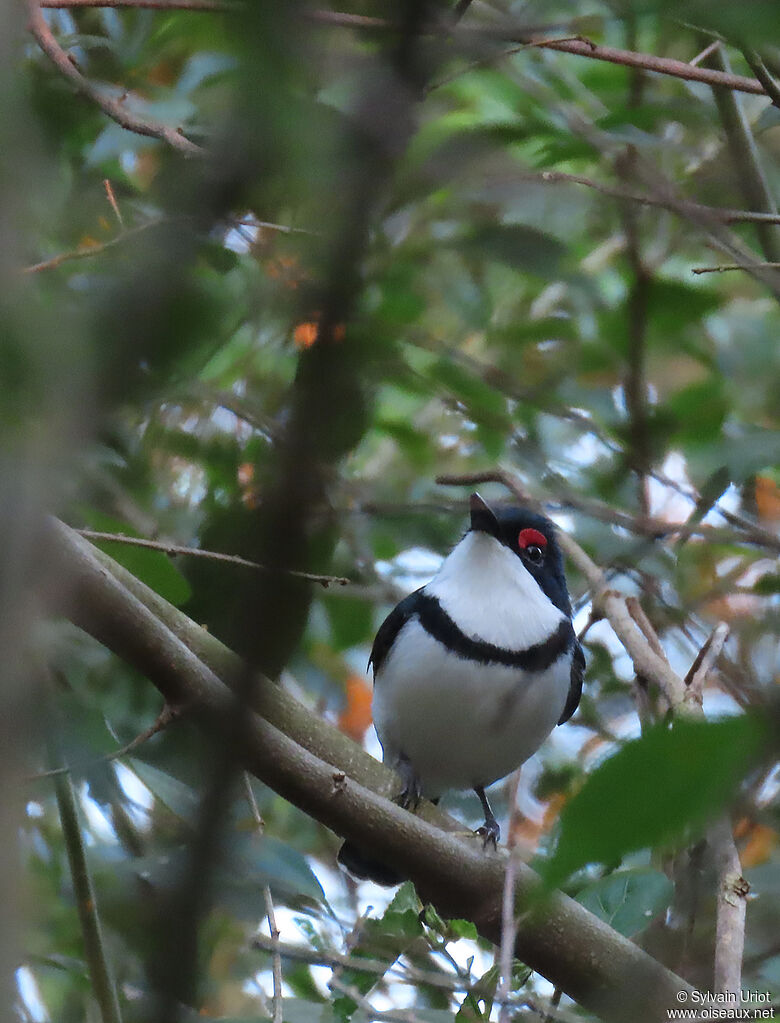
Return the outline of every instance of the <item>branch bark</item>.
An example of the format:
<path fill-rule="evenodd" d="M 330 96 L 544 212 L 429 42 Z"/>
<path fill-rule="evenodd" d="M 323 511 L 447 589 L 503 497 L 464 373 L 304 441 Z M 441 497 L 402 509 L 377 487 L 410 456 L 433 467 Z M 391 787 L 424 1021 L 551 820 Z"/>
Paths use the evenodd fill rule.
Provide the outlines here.
<path fill-rule="evenodd" d="M 252 704 L 266 716 L 248 711 L 242 757 L 248 769 L 283 796 L 338 833 L 391 860 L 413 880 L 423 900 L 432 902 L 444 916 L 471 918 L 483 936 L 496 943 L 500 941 L 505 855 L 484 855 L 478 842 L 454 835 L 463 827 L 427 803 L 419 816 L 410 814 L 383 797 L 396 786 L 395 776 L 356 745 L 267 681 L 258 680 Z M 226 682 L 235 681 L 239 660 L 215 640 L 63 524 L 53 521 L 47 539 L 61 586 L 49 595 L 49 603 L 145 674 L 170 702 L 186 704 L 205 728 L 218 730 L 229 718 L 234 700 Z M 516 864 L 517 906 L 522 915 L 515 954 L 585 1007 L 611 1021 L 663 1019 L 686 983 L 567 897 L 557 894 L 543 904 L 535 896 L 539 879 L 525 864 Z M 274 722 L 287 722 L 286 735 Z"/>
<path fill-rule="evenodd" d="M 727 144 L 737 176 L 738 182 L 746 201 L 753 209 L 777 215 L 777 208 L 763 168 L 755 139 L 741 101 L 731 90 L 714 87 L 713 93 L 726 136 Z M 777 228 L 765 223 L 756 223 L 755 229 L 764 258 L 767 262 L 777 262 L 780 258 L 780 241 Z M 710 61 L 720 72 L 730 73 L 731 67 L 727 55 L 722 47 L 711 54 Z"/>
<path fill-rule="evenodd" d="M 204 150 L 184 136 L 181 132 L 156 122 L 140 118 L 124 108 L 121 102 L 106 95 L 81 74 L 53 35 L 41 13 L 40 4 L 35 0 L 29 0 L 29 29 L 38 44 L 62 75 L 74 85 L 77 91 L 96 104 L 108 116 L 122 127 L 134 133 L 164 141 L 174 149 L 188 156 L 202 155 Z"/>
<path fill-rule="evenodd" d="M 767 95 L 763 86 L 757 79 L 700 67 L 692 63 L 600 45 L 583 38 L 569 38 L 562 40 L 537 40 L 526 30 L 520 30 L 510 24 L 504 25 L 460 25 L 449 28 L 434 26 L 429 30 L 435 33 L 451 32 L 454 38 L 471 38 L 499 40 L 524 44 L 531 42 L 536 46 L 628 67 L 637 68 L 689 81 L 695 81 L 736 91 L 759 95 Z M 41 7 L 52 8 L 95 7 L 140 7 L 161 10 L 217 11 L 231 10 L 231 5 L 210 0 L 41 0 Z M 393 21 L 381 18 L 327 10 L 314 10 L 307 13 L 309 19 L 320 24 L 357 30 L 379 31 L 396 30 L 397 26 Z"/>

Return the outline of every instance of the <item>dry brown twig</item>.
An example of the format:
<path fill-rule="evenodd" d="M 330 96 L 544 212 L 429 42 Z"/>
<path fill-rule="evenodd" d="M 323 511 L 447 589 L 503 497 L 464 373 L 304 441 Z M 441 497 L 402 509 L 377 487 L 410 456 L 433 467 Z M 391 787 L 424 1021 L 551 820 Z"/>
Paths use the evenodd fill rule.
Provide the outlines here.
<path fill-rule="evenodd" d="M 745 265 L 741 264 L 724 264 L 712 266 L 702 266 L 691 268 L 691 273 L 698 275 L 709 273 L 720 273 L 739 270 L 746 270 L 750 268 Z M 763 268 L 780 269 L 780 262 L 758 262 L 752 265 L 757 268 Z M 780 222 L 780 218 L 773 215 L 767 215 L 763 220 L 768 223 L 776 223 Z"/>
<path fill-rule="evenodd" d="M 28 776 L 25 780 L 29 782 L 84 770 L 94 765 L 107 763 L 123 758 L 160 732 L 180 716 L 182 708 L 172 706 L 166 703 L 151 726 L 140 733 L 127 744 L 84 765 L 69 765 L 44 771 Z"/>
<path fill-rule="evenodd" d="M 564 39 L 536 40 L 527 31 L 510 24 L 431 25 L 428 31 L 438 34 L 450 33 L 457 38 L 471 38 L 504 41 L 550 49 L 690 81 L 695 81 L 737 91 L 760 95 L 768 95 L 762 83 L 756 79 L 701 67 L 694 63 L 600 45 L 582 37 L 568 37 Z M 158 10 L 230 11 L 231 5 L 213 0 L 40 0 L 40 6 L 50 8 L 101 7 L 139 7 Z M 397 27 L 392 20 L 327 10 L 309 10 L 305 16 L 314 23 L 357 30 L 382 31 L 393 30 Z"/>
<path fill-rule="evenodd" d="M 508 786 L 508 798 L 510 810 L 507 841 L 508 855 L 506 865 L 502 905 L 501 940 L 499 949 L 500 981 L 497 991 L 497 996 L 502 1002 L 499 1014 L 499 1023 L 508 1023 L 511 1018 L 509 1000 L 512 989 L 512 966 L 514 959 L 515 936 L 517 923 L 515 913 L 516 861 L 514 850 L 516 842 L 516 829 L 519 813 L 517 802 L 521 768 L 513 773 Z"/>
<path fill-rule="evenodd" d="M 125 230 L 104 242 L 97 242 L 93 244 L 81 245 L 75 249 L 61 253 L 51 258 L 23 268 L 21 272 L 25 274 L 32 274 L 57 268 L 64 263 L 75 260 L 80 260 L 98 255 L 149 229 L 160 225 L 163 221 L 155 219 Z"/>
<path fill-rule="evenodd" d="M 42 50 L 62 75 L 75 86 L 76 90 L 93 102 L 108 116 L 122 127 L 134 133 L 164 141 L 174 149 L 187 156 L 202 155 L 205 151 L 187 138 L 182 132 L 159 123 L 141 118 L 126 109 L 121 101 L 108 96 L 84 77 L 55 38 L 42 14 L 40 0 L 28 0 L 29 21 L 28 28 Z"/>
<path fill-rule="evenodd" d="M 272 958 L 273 998 L 272 1002 L 273 1010 L 273 1023 L 283 1023 L 282 971 L 281 955 L 278 945 L 280 933 L 276 920 L 270 887 L 267 884 L 264 888 L 264 898 L 271 941 L 273 948 Z"/>
<path fill-rule="evenodd" d="M 687 703 L 695 703 L 702 706 L 704 686 L 720 655 L 729 634 L 729 627 L 725 622 L 721 622 L 716 627 L 702 646 L 684 680 L 687 688 L 685 699 Z"/>
<path fill-rule="evenodd" d="M 596 181 L 585 176 L 557 171 L 544 171 L 539 174 L 522 175 L 522 180 L 532 181 L 537 180 L 547 184 L 568 183 L 582 185 L 609 197 L 634 202 L 647 207 L 664 209 L 685 217 L 695 214 L 701 216 L 711 217 L 723 223 L 757 223 L 780 224 L 780 214 L 709 206 L 690 200 L 667 196 L 639 193 L 625 187 Z M 697 268 L 692 272 L 697 273 L 707 272 L 707 268 Z M 743 265 L 735 265 L 732 269 L 743 269 Z M 770 266 L 773 264 L 757 263 L 761 266 Z"/>
<path fill-rule="evenodd" d="M 90 541 L 102 541 L 115 542 L 154 550 L 170 555 L 192 556 L 236 565 L 259 571 L 266 571 L 265 566 L 238 556 L 196 548 L 150 540 L 143 538 L 86 529 L 79 529 L 75 531 Z M 319 584 L 326 588 L 333 583 L 342 586 L 350 585 L 351 580 L 345 577 L 326 575 L 289 569 L 286 574 Z"/>
<path fill-rule="evenodd" d="M 129 8 L 148 9 L 161 11 L 172 10 L 179 10 L 197 12 L 225 12 L 237 7 L 221 0 L 40 0 L 40 7 L 52 9 L 73 8 Z"/>

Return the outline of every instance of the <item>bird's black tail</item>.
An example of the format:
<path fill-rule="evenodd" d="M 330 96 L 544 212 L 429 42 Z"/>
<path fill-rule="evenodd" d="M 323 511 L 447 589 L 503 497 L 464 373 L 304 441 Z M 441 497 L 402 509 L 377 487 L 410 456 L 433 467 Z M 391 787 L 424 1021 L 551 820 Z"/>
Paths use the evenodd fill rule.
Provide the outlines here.
<path fill-rule="evenodd" d="M 346 841 L 340 849 L 337 857 L 340 864 L 346 868 L 352 875 L 361 880 L 370 880 L 382 886 L 391 887 L 401 883 L 406 879 L 392 868 L 380 861 L 365 853 L 354 844 Z"/>

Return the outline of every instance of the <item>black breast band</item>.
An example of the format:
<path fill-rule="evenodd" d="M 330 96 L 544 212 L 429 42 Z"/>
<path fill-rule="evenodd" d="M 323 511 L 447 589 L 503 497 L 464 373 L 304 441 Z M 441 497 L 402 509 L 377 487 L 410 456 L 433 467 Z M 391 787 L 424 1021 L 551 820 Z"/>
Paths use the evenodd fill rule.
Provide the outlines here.
<path fill-rule="evenodd" d="M 565 652 L 573 646 L 575 639 L 572 623 L 568 618 L 563 618 L 557 629 L 544 641 L 520 651 L 506 649 L 482 640 L 468 637 L 444 610 L 436 596 L 418 592 L 415 610 L 421 625 L 430 636 L 462 658 L 485 664 L 498 664 L 533 672 L 545 671 Z"/>

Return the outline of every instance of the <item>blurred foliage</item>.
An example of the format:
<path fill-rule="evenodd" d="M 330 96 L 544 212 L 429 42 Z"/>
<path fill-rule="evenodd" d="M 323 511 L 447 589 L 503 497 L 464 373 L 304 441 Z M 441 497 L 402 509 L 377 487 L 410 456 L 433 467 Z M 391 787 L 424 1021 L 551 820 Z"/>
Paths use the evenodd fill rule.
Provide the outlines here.
<path fill-rule="evenodd" d="M 350 577 L 352 586 L 299 594 L 298 617 L 283 635 L 284 686 L 355 738 L 371 741 L 364 669 L 375 629 L 395 600 L 427 579 L 464 526 L 467 490 L 436 488 L 435 476 L 509 466 L 622 588 L 637 594 L 682 675 L 718 620 L 732 627 L 717 682 L 704 695 L 709 716 L 767 710 L 778 679 L 778 547 L 769 542 L 780 524 L 780 281 L 744 271 L 693 275 L 691 267 L 733 262 L 734 250 L 764 259 L 754 225 L 685 217 L 672 199 L 740 210 L 749 207 L 709 86 L 465 33 L 422 41 L 404 89 L 393 76 L 388 33 L 327 27 L 292 3 L 237 6 L 232 13 L 85 8 L 46 11 L 51 30 L 84 75 L 139 115 L 181 130 L 210 154 L 186 160 L 155 139 L 127 132 L 74 92 L 31 41 L 20 55 L 29 122 L 25 241 L 28 269 L 6 289 L 0 367 L 3 451 L 18 443 L 39 462 L 50 506 L 73 524 L 245 556 L 272 549 L 274 536 L 257 539 L 257 522 L 280 479 L 279 453 L 298 415 L 312 427 L 299 441 L 321 473 L 320 491 L 302 496 L 306 540 L 287 566 Z M 706 985 L 712 930 L 712 887 L 680 923 L 669 864 L 714 806 L 732 805 L 743 863 L 755 895 L 748 912 L 745 988 L 780 992 L 778 776 L 749 758 L 755 732 L 740 719 L 703 726 L 696 742 L 660 726 L 637 742 L 636 685 L 626 656 L 602 622 L 587 631 L 588 672 L 582 709 L 525 770 L 516 840 L 592 911 Z M 250 946 L 270 889 L 284 940 L 388 963 L 388 973 L 334 972 L 284 958 L 285 1021 L 363 1019 L 360 997 L 382 1007 L 414 1005 L 419 1020 L 488 1019 L 497 982 L 491 951 L 464 922 L 426 919 L 409 885 L 389 897 L 336 872 L 334 836 L 256 781 L 251 784 L 263 828 L 239 786 L 234 793 L 210 910 L 201 931 L 199 1017 L 264 1018 L 271 1012 L 270 958 Z M 125 1020 L 148 1018 L 150 927 L 192 836 L 214 750 L 185 718 L 118 758 L 106 759 L 154 724 L 161 699 L 145 680 L 67 624 L 49 622 L 36 639 L 54 679 L 41 701 L 73 776 L 106 944 Z M 780 19 L 776 3 L 512 3 L 474 4 L 462 24 L 483 25 L 500 12 L 526 27 L 689 61 L 722 33 L 736 73 L 751 74 L 738 47 L 757 46 L 771 71 L 780 68 Z M 46 776 L 27 781 L 22 846 L 27 912 L 18 1006 L 20 1019 L 96 1019 L 53 784 Z M 106 543 L 103 549 L 239 652 L 252 654 L 274 625 L 246 617 L 246 568 Z M 780 185 L 778 113 L 764 97 L 740 96 L 770 193 Z M 656 538 L 643 527 L 648 514 L 667 523 L 698 520 L 718 534 Z M 649 207 L 544 172 L 575 176 L 655 199 Z M 546 992 L 518 963 L 518 1003 Z M 588 592 L 570 572 L 579 628 L 588 621 Z M 407 965 L 438 973 L 441 983 L 403 983 Z M 445 804 L 469 820 L 477 814 L 473 798 L 452 795 Z M 365 1 L 342 10 L 383 17 L 389 5 Z M 29 749 L 29 775 L 51 766 Z"/>

